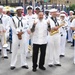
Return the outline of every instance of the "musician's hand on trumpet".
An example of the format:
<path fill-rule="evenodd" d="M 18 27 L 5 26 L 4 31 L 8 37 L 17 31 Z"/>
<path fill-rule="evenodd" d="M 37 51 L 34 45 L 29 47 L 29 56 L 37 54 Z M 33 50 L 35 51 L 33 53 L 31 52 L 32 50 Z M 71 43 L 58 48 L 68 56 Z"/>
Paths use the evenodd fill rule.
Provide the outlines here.
<path fill-rule="evenodd" d="M 54 29 L 55 31 L 59 29 L 58 26 L 55 26 Z"/>
<path fill-rule="evenodd" d="M 58 26 L 56 26 L 52 28 L 51 31 L 57 31 L 59 29 Z"/>

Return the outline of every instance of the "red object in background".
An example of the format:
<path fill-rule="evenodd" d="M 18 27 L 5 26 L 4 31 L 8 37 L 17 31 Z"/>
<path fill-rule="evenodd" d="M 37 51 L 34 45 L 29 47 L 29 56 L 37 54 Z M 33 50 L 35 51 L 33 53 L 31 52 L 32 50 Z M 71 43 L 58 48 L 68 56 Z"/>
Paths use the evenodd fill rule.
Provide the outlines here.
<path fill-rule="evenodd" d="M 22 13 L 23 16 L 26 16 L 24 15 L 26 14 Z"/>
<path fill-rule="evenodd" d="M 24 12 L 24 8 L 22 11 L 22 15 L 25 16 Z"/>
<path fill-rule="evenodd" d="M 65 12 L 64 14 L 67 16 L 68 16 L 68 13 Z"/>

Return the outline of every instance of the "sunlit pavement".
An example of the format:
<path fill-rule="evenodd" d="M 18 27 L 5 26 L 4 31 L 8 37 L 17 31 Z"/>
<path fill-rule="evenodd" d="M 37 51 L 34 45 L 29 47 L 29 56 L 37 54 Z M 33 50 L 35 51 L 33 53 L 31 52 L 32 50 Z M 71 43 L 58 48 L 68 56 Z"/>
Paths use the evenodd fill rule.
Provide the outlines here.
<path fill-rule="evenodd" d="M 18 59 L 16 67 L 16 69 L 12 70 L 10 70 L 10 64 L 11 54 L 8 53 L 9 59 L 5 59 L 1 58 L 1 55 L 0 58 L 0 75 L 75 75 L 75 65 L 73 63 L 73 52 L 74 54 L 73 50 L 74 52 L 73 47 L 69 46 L 72 44 L 67 44 L 66 47 L 66 53 L 64 58 L 61 58 L 61 65 L 63 66 L 59 67 L 55 67 L 57 66 L 50 68 L 48 65 L 48 51 L 47 49 L 46 60 L 45 64 L 46 70 L 47 71 L 43 71 L 38 68 L 36 72 L 33 72 L 32 69 L 32 58 L 28 58 L 27 60 L 29 68 L 30 69 L 22 69 L 20 65 L 20 59 Z"/>

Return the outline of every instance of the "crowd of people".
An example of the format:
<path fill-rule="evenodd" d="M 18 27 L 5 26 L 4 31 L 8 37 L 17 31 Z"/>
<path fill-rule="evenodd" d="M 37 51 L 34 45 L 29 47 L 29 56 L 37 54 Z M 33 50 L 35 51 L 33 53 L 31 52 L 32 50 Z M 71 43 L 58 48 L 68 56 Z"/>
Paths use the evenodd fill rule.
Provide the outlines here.
<path fill-rule="evenodd" d="M 75 36 L 74 32 L 75 30 L 75 16 L 73 15 L 74 13 L 73 11 L 69 11 L 69 15 L 66 15 L 66 12 L 62 10 L 63 11 L 58 11 L 58 10 L 54 8 L 47 10 L 46 9 L 44 13 L 42 10 L 39 6 L 37 6 L 34 8 L 30 5 L 26 7 L 27 13 L 24 17 L 23 13 L 23 9 L 25 9 L 21 6 L 19 6 L 15 8 L 16 12 L 16 14 L 11 16 L 9 11 L 3 11 L 4 7 L 0 5 L 0 54 L 4 59 L 8 59 L 7 50 L 10 51 L 11 55 L 11 58 L 10 69 L 13 70 L 16 68 L 16 64 L 18 55 L 18 51 L 19 52 L 21 59 L 21 67 L 27 69 L 29 69 L 29 67 L 26 60 L 27 60 L 27 58 L 32 56 L 32 71 L 35 72 L 37 71 L 37 67 L 42 70 L 46 70 L 45 65 L 44 67 L 45 62 L 46 50 L 48 47 L 49 57 L 48 66 L 51 67 L 56 66 L 60 66 L 62 65 L 60 61 L 60 57 L 65 57 L 65 53 L 66 41 L 70 43 L 72 43 L 73 41 L 73 45 L 74 47 L 74 40 L 75 38 L 71 38 Z M 38 59 L 38 55 L 40 52 L 39 60 L 39 64 L 37 64 Z M 75 51 L 74 53 L 74 65 L 75 63 Z M 33 13 L 33 9 L 35 10 L 34 15 Z"/>

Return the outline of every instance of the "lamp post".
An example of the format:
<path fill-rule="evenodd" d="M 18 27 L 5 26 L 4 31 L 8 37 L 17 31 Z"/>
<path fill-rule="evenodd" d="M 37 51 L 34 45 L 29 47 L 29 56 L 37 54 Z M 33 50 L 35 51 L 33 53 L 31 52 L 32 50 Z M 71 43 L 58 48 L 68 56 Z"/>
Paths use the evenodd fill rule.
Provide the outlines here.
<path fill-rule="evenodd" d="M 23 0 L 23 1 L 24 13 L 25 15 L 27 13 L 26 8 L 26 0 Z"/>
<path fill-rule="evenodd" d="M 6 0 L 6 5 L 8 5 L 8 0 Z"/>
<path fill-rule="evenodd" d="M 19 0 L 19 6 L 21 6 L 21 0 Z"/>

